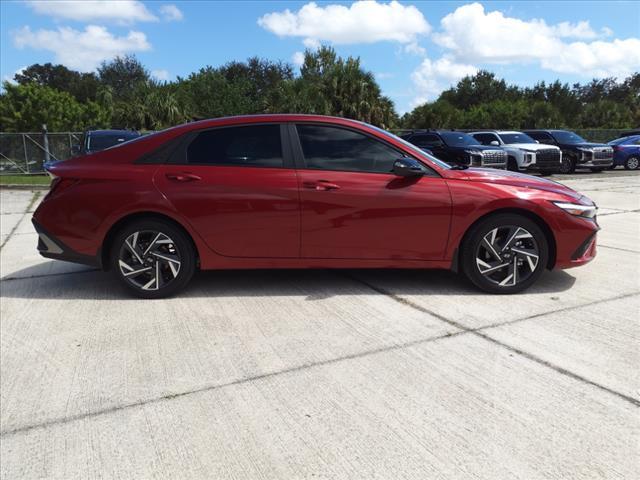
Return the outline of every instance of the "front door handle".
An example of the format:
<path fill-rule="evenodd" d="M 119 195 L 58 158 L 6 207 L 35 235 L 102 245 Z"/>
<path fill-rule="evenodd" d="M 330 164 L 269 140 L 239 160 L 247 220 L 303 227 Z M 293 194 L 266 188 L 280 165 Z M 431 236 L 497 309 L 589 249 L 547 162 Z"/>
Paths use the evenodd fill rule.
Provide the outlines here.
<path fill-rule="evenodd" d="M 340 186 L 336 184 L 326 180 L 319 180 L 314 182 L 303 182 L 304 188 L 317 190 L 318 191 L 323 191 L 336 190 L 340 189 Z"/>
<path fill-rule="evenodd" d="M 197 181 L 201 180 L 201 177 L 197 175 L 186 172 L 180 173 L 167 173 L 165 177 L 169 180 L 177 182 L 186 182 Z"/>

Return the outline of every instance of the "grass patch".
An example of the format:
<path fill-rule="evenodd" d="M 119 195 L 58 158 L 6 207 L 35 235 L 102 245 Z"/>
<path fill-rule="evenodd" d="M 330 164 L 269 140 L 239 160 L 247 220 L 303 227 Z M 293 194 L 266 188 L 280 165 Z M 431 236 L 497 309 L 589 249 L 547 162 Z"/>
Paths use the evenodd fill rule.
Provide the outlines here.
<path fill-rule="evenodd" d="M 49 185 L 52 179 L 47 175 L 0 175 L 0 184 L 7 185 Z"/>

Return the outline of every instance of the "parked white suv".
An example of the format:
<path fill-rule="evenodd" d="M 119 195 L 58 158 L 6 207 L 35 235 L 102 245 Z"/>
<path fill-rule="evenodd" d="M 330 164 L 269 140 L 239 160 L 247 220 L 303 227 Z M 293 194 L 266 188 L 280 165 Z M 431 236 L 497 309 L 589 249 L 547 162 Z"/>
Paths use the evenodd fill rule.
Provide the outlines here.
<path fill-rule="evenodd" d="M 499 146 L 506 150 L 508 155 L 507 168 L 513 171 L 537 171 L 544 174 L 556 173 L 560 171 L 562 160 L 562 153 L 559 147 L 539 143 L 529 136 L 524 133 L 515 131 L 500 131 L 493 130 L 489 131 L 479 131 L 470 133 L 480 144 L 490 146 Z"/>

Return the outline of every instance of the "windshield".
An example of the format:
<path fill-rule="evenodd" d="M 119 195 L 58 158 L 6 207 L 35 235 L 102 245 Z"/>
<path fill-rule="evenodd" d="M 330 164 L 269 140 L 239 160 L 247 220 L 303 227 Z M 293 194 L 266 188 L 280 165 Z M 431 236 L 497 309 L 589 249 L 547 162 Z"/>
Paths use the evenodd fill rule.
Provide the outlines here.
<path fill-rule="evenodd" d="M 534 139 L 527 135 L 523 133 L 505 133 L 503 134 L 499 134 L 502 140 L 506 144 L 530 143 L 537 143 Z"/>
<path fill-rule="evenodd" d="M 628 136 L 626 137 L 622 137 L 608 142 L 609 145 L 618 145 L 629 144 L 633 144 L 635 141 L 640 140 L 640 136 Z"/>
<path fill-rule="evenodd" d="M 419 154 L 420 155 L 425 156 L 442 168 L 447 169 L 451 169 L 451 166 L 428 153 L 407 141 L 387 131 L 377 127 L 369 124 L 364 124 L 371 128 L 372 128 L 381 133 L 385 136 L 399 142 L 408 149 Z"/>
<path fill-rule="evenodd" d="M 558 143 L 571 144 L 588 143 L 587 141 L 578 135 L 572 132 L 566 131 L 552 131 L 552 135 Z"/>
<path fill-rule="evenodd" d="M 479 145 L 479 141 L 470 135 L 465 133 L 459 132 L 440 132 L 440 135 L 443 140 L 448 146 L 461 147 L 473 145 Z"/>
<path fill-rule="evenodd" d="M 89 135 L 87 147 L 88 151 L 98 151 L 106 149 L 113 146 L 121 144 L 129 140 L 139 137 L 139 134 L 135 132 L 124 132 L 126 133 L 102 135 Z"/>

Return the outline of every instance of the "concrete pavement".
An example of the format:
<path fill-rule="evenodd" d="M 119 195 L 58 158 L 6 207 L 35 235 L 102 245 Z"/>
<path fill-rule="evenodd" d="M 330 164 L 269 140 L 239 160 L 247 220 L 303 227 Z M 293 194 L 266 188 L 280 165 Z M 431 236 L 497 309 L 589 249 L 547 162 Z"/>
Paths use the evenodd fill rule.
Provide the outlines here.
<path fill-rule="evenodd" d="M 36 200 L 31 192 L 0 191 L 2 248 L 0 254 L 0 474 L 2 478 L 485 478 L 639 478 L 640 466 L 640 175 L 604 175 L 574 177 L 564 182 L 590 196 L 601 206 L 599 256 L 592 264 L 573 270 L 547 273 L 536 286 L 519 296 L 484 296 L 448 272 L 392 271 L 270 271 L 206 272 L 196 276 L 191 287 L 177 298 L 155 301 L 131 300 L 106 274 L 81 266 L 45 260 L 35 252 L 36 237 L 27 212 Z"/>

